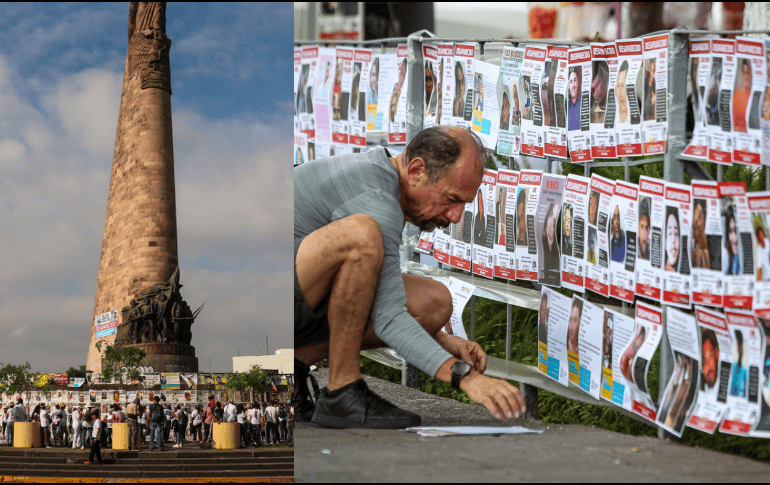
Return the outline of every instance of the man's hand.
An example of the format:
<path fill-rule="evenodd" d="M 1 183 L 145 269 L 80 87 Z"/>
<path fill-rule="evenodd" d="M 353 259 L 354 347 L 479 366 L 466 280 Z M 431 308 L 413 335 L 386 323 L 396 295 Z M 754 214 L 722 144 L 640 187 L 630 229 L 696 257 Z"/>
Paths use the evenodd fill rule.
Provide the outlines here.
<path fill-rule="evenodd" d="M 443 332 L 439 332 L 436 336 L 436 341 L 446 350 L 452 355 L 473 365 L 473 370 L 482 374 L 486 371 L 487 356 L 478 343 L 469 341 L 457 336 L 447 334 Z"/>
<path fill-rule="evenodd" d="M 524 399 L 520 392 L 517 388 L 506 381 L 488 377 L 471 370 L 471 373 L 460 381 L 460 388 L 466 392 L 471 399 L 483 405 L 496 417 L 501 420 L 515 418 L 519 418 L 522 412 L 526 412 L 526 407 Z"/>

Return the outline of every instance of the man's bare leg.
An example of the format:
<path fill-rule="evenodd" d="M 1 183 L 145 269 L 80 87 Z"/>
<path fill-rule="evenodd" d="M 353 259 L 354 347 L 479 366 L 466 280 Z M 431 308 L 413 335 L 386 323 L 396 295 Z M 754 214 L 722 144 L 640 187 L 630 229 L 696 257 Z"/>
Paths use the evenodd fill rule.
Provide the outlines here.
<path fill-rule="evenodd" d="M 297 278 L 308 306 L 314 308 L 329 294 L 328 316 L 330 335 L 330 340 L 327 345 L 330 367 L 328 389 L 333 391 L 361 378 L 359 367 L 359 355 L 383 259 L 383 244 L 379 225 L 372 217 L 364 215 L 353 215 L 332 223 L 312 233 L 305 238 L 297 250 L 296 263 Z M 298 348 L 295 357 L 302 362 L 310 363 L 308 352 Z"/>

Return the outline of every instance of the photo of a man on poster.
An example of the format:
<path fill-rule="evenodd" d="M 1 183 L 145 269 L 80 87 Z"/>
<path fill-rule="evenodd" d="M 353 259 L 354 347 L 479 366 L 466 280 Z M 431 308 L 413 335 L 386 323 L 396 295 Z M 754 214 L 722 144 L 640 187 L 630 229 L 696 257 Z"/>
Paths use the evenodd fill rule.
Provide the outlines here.
<path fill-rule="evenodd" d="M 528 240 L 526 224 L 526 206 L 528 198 L 528 193 L 527 189 L 518 188 L 518 191 L 516 205 L 516 246 L 526 247 L 528 243 Z"/>
<path fill-rule="evenodd" d="M 424 112 L 426 116 L 435 116 L 436 97 L 437 99 L 435 88 L 436 81 L 433 69 L 433 63 L 430 61 L 425 61 L 425 105 Z"/>
<path fill-rule="evenodd" d="M 603 123 L 606 107 L 609 82 L 609 69 L 606 61 L 600 60 L 592 61 L 592 66 L 593 74 L 591 86 L 590 119 L 590 123 Z"/>
<path fill-rule="evenodd" d="M 638 258 L 644 260 L 650 260 L 650 197 L 641 197 L 639 205 L 638 228 Z"/>
<path fill-rule="evenodd" d="M 462 118 L 464 109 L 464 100 L 466 88 L 465 73 L 462 63 L 458 60 L 455 64 L 455 96 L 453 102 L 453 116 Z"/>
<path fill-rule="evenodd" d="M 645 327 L 640 325 L 638 328 L 630 346 L 626 350 L 621 357 L 619 363 L 620 371 L 628 382 L 634 383 L 633 374 L 633 363 L 637 353 L 645 341 L 647 332 Z"/>
<path fill-rule="evenodd" d="M 644 84 L 643 119 L 645 121 L 655 120 L 656 94 L 656 81 L 655 77 L 656 71 L 656 62 L 655 58 L 649 58 L 644 60 L 643 66 L 644 74 Z"/>
<path fill-rule="evenodd" d="M 603 367 L 611 369 L 612 363 L 612 353 L 614 318 L 613 314 L 605 310 L 604 315 L 603 332 L 602 343 Z"/>
<path fill-rule="evenodd" d="M 739 247 L 739 239 L 737 222 L 735 212 L 735 206 L 729 202 L 725 208 L 723 216 L 724 232 L 724 245 L 726 252 L 726 263 L 725 275 L 740 275 L 742 264 Z"/>
<path fill-rule="evenodd" d="M 588 222 L 591 225 L 596 225 L 597 223 L 598 206 L 600 193 L 592 189 L 589 201 Z"/>
<path fill-rule="evenodd" d="M 610 242 L 611 260 L 615 262 L 623 263 L 625 260 L 626 246 L 625 233 L 621 228 L 620 211 L 619 206 L 616 206 L 613 212 L 610 230 Z"/>
<path fill-rule="evenodd" d="M 500 109 L 501 116 L 500 117 L 500 130 L 509 130 L 510 111 L 511 105 L 509 96 L 506 88 L 504 86 L 502 96 L 502 101 Z"/>
<path fill-rule="evenodd" d="M 583 307 L 583 301 L 579 299 L 574 299 L 568 323 L 567 340 L 567 350 L 579 356 L 579 333 Z"/>
<path fill-rule="evenodd" d="M 679 268 L 680 252 L 680 225 L 677 207 L 666 206 L 666 247 L 665 263 L 664 270 L 671 272 L 678 272 Z"/>
<path fill-rule="evenodd" d="M 736 329 L 734 333 L 734 361 L 732 365 L 730 381 L 730 395 L 745 398 L 746 396 L 746 389 L 747 369 L 743 362 L 744 350 L 744 341 L 742 332 Z"/>
<path fill-rule="evenodd" d="M 615 93 L 618 109 L 618 119 L 620 123 L 626 123 L 629 116 L 629 105 L 626 84 L 629 66 L 628 62 L 624 60 L 621 65 L 617 75 L 615 87 Z"/>
<path fill-rule="evenodd" d="M 697 268 L 710 269 L 710 256 L 706 234 L 707 207 L 705 199 L 693 199 L 692 233 L 690 255 L 692 268 Z"/>
<path fill-rule="evenodd" d="M 562 254 L 568 256 L 572 256 L 573 252 L 572 235 L 572 215 L 573 209 L 571 205 L 565 205 L 562 223 Z"/>
<path fill-rule="evenodd" d="M 541 343 L 547 344 L 548 338 L 548 319 L 549 311 L 548 300 L 548 296 L 546 292 L 543 292 L 541 296 L 540 306 L 538 316 L 538 338 Z"/>
<path fill-rule="evenodd" d="M 474 244 L 482 246 L 486 246 L 487 239 L 486 220 L 484 209 L 483 191 L 479 188 L 476 199 L 476 212 L 474 216 Z"/>
<path fill-rule="evenodd" d="M 543 280 L 547 282 L 560 281 L 560 253 L 557 240 L 556 229 L 560 208 L 557 204 L 551 203 L 546 214 L 544 223 L 545 225 L 542 236 L 543 260 Z"/>
<path fill-rule="evenodd" d="M 707 124 L 714 126 L 720 125 L 719 106 L 719 88 L 721 83 L 722 71 L 722 59 L 715 56 L 712 60 L 711 70 L 708 82 L 706 102 L 706 112 Z"/>
<path fill-rule="evenodd" d="M 571 67 L 569 72 L 568 85 L 568 130 L 572 131 L 581 129 L 580 116 L 580 107 L 581 101 L 580 97 L 581 89 L 581 66 Z"/>
<path fill-rule="evenodd" d="M 712 329 L 701 328 L 701 335 L 702 344 L 701 353 L 702 357 L 701 386 L 701 390 L 706 391 L 711 391 L 716 384 L 718 375 L 719 353 L 719 349 L 716 334 Z"/>
<path fill-rule="evenodd" d="M 747 133 L 746 118 L 746 112 L 751 96 L 752 76 L 750 60 L 742 58 L 738 60 L 738 68 L 736 73 L 732 103 L 733 123 L 733 130 L 736 132 Z"/>

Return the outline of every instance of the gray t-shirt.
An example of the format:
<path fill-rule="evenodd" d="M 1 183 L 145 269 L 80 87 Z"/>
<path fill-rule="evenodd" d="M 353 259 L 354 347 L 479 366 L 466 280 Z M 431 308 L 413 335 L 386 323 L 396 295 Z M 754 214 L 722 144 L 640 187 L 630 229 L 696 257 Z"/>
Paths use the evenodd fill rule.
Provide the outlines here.
<path fill-rule="evenodd" d="M 442 364 L 451 357 L 407 312 L 405 291 L 400 269 L 399 246 L 405 219 L 400 204 L 399 179 L 398 171 L 390 162 L 385 149 L 376 149 L 362 154 L 348 154 L 317 160 L 294 168 L 294 238 L 301 238 L 330 223 L 354 214 L 367 214 L 377 221 L 383 236 L 384 258 L 371 313 L 375 334 L 409 362 L 433 377 Z"/>

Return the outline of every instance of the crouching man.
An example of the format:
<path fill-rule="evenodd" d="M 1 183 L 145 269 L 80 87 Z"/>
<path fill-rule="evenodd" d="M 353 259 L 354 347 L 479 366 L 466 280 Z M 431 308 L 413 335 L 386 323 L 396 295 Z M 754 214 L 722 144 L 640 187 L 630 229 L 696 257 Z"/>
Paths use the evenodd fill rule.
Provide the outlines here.
<path fill-rule="evenodd" d="M 425 278 L 401 274 L 398 249 L 405 221 L 427 231 L 460 221 L 465 204 L 473 200 L 481 183 L 486 154 L 479 138 L 469 130 L 443 126 L 422 130 L 401 154 L 392 158 L 386 148 L 319 160 L 294 168 L 295 345 L 295 391 L 293 399 L 298 420 L 308 420 L 327 427 L 399 428 L 420 425 L 420 416 L 400 409 L 371 392 L 363 380 L 359 368 L 359 350 L 389 346 L 417 368 L 466 392 L 471 399 L 487 407 L 499 419 L 517 418 L 526 408 L 519 390 L 506 381 L 485 377 L 486 355 L 478 344 L 441 332 L 452 314 L 451 295 L 443 284 Z M 328 386 L 322 390 L 314 405 L 307 386 L 309 365 L 329 357 Z"/>

